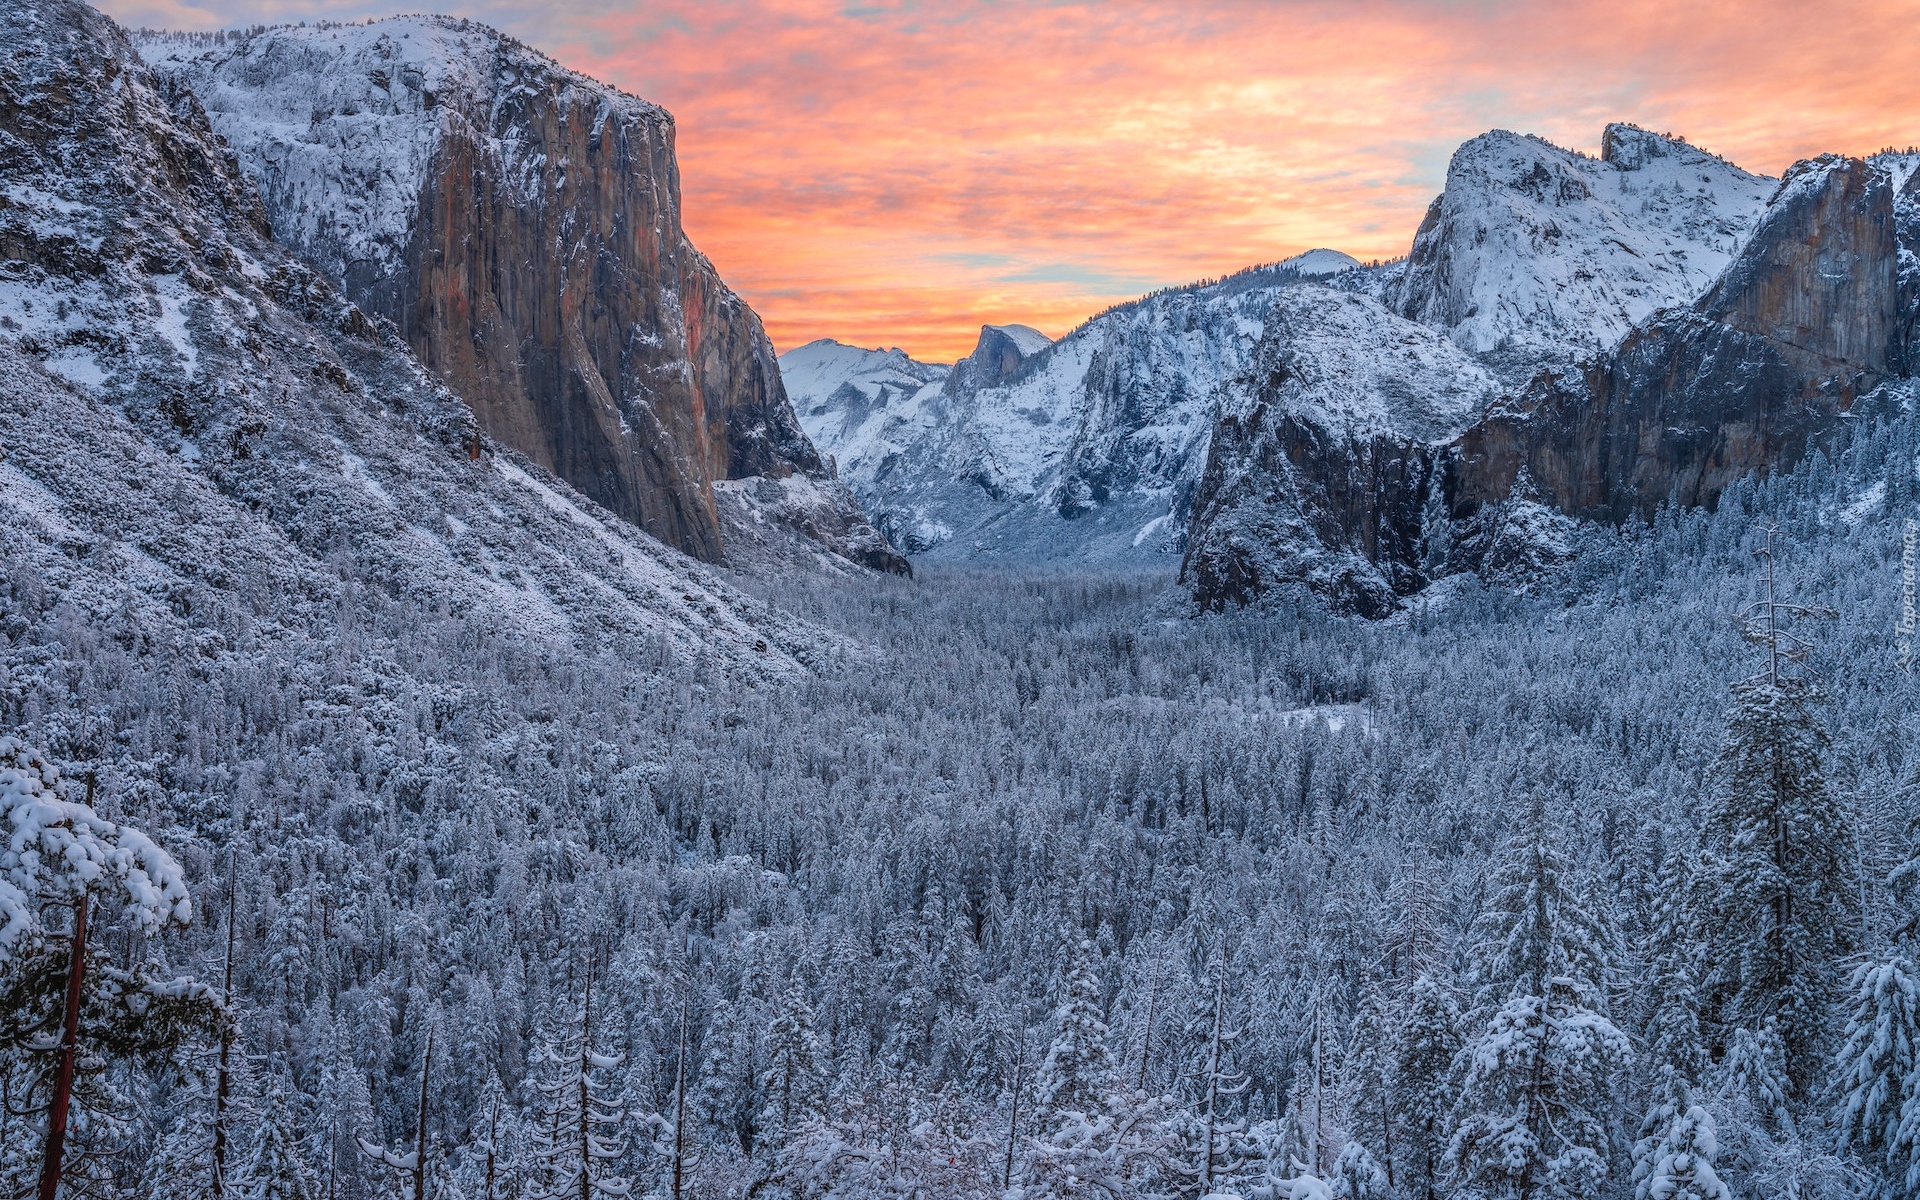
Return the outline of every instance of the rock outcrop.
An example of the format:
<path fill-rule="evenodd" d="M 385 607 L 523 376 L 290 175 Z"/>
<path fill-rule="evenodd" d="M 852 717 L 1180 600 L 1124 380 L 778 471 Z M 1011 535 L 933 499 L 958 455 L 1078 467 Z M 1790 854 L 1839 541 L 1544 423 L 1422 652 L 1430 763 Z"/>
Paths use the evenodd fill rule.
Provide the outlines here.
<path fill-rule="evenodd" d="M 1731 482 L 1791 464 L 1835 430 L 1858 398 L 1911 369 L 1916 306 L 1912 170 L 1905 160 L 1824 157 L 1796 164 L 1779 183 L 1736 255 L 1688 302 L 1652 311 L 1605 352 L 1568 364 L 1549 355 L 1523 388 L 1500 386 L 1483 369 L 1513 365 L 1510 339 L 1461 362 L 1407 362 L 1390 353 L 1372 354 L 1373 390 L 1394 425 L 1452 380 L 1483 379 L 1484 406 L 1447 432 L 1431 421 L 1413 436 L 1384 435 L 1379 422 L 1301 419 L 1317 389 L 1300 365 L 1326 358 L 1312 322 L 1271 317 L 1255 370 L 1242 379 L 1240 398 L 1224 405 L 1195 509 L 1183 574 L 1202 607 L 1248 603 L 1269 594 L 1305 587 L 1339 610 L 1378 617 L 1439 576 L 1465 570 L 1517 584 L 1566 559 L 1572 518 L 1613 522 L 1652 514 L 1661 504 L 1712 505 Z M 1612 127 L 1609 155 L 1672 144 L 1625 140 Z M 1460 323 L 1430 322 L 1463 346 Z M 1366 337 L 1347 331 L 1340 344 L 1363 347 Z M 1335 391 L 1356 394 L 1348 378 Z"/>
<path fill-rule="evenodd" d="M 1486 409 L 1499 392 L 1496 378 L 1441 333 L 1398 317 L 1370 297 L 1303 286 L 1276 297 L 1251 370 L 1227 390 L 1198 489 L 1181 575 L 1204 608 L 1244 605 L 1271 593 L 1304 589 L 1340 610 L 1374 618 L 1393 612 L 1399 596 L 1420 586 L 1432 549 L 1423 544 L 1426 509 L 1438 494 L 1439 448 Z"/>
<path fill-rule="evenodd" d="M 1864 394 L 1903 369 L 1899 246 L 1894 216 L 1895 189 L 1888 172 L 1864 160 L 1829 156 L 1797 164 L 1787 175 L 1743 251 L 1694 304 L 1661 312 L 1629 332 L 1612 352 L 1571 373 L 1543 373 L 1516 402 L 1496 409 L 1461 439 L 1449 476 L 1449 503 L 1456 517 L 1467 517 L 1481 504 L 1506 498 L 1523 473 L 1544 500 L 1570 515 L 1613 521 L 1651 514 L 1660 504 L 1711 505 L 1728 484 L 1748 474 L 1791 464 Z"/>
<path fill-rule="evenodd" d="M 830 492 L 833 477 L 794 417 L 760 321 L 683 233 L 672 118 L 665 110 L 572 72 L 489 28 L 462 20 L 423 16 L 348 26 L 277 28 L 229 40 L 156 34 L 142 48 L 161 70 L 197 96 L 259 186 L 273 229 L 363 309 L 391 321 L 425 364 L 472 406 L 484 430 L 667 543 L 710 562 L 725 554 L 713 484 L 725 479 L 803 473 Z"/>

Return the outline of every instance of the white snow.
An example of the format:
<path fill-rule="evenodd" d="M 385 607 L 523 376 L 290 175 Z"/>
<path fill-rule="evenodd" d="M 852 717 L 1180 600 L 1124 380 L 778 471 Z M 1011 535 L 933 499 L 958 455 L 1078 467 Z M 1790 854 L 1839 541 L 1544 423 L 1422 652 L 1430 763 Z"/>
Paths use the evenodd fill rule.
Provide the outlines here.
<path fill-rule="evenodd" d="M 1464 349 L 1510 362 L 1518 375 L 1540 360 L 1565 360 L 1609 348 L 1634 324 L 1660 308 L 1693 300 L 1721 273 L 1750 233 L 1777 184 L 1675 139 L 1616 124 L 1606 131 L 1612 159 L 1591 158 L 1536 138 L 1497 130 L 1462 144 L 1453 157 L 1435 223 L 1422 225 L 1405 273 L 1384 298 L 1399 313 L 1448 332 Z"/>
<path fill-rule="evenodd" d="M 1036 329 L 1020 324 L 987 326 L 1012 340 L 1023 356 L 1031 356 L 1053 344 L 1053 340 Z"/>
<path fill-rule="evenodd" d="M 1356 437 L 1407 436 L 1431 443 L 1446 442 L 1479 417 L 1500 394 L 1497 379 L 1441 333 L 1394 315 L 1372 298 L 1311 285 L 1283 291 L 1274 301 L 1265 335 L 1271 349 L 1253 393 L 1239 399 L 1241 405 L 1259 400 L 1328 430 Z"/>
<path fill-rule="evenodd" d="M 1302 277 L 1319 278 L 1338 274 L 1358 268 L 1362 265 L 1358 260 L 1342 252 L 1326 248 L 1316 248 L 1282 261 L 1277 266 L 1282 269 L 1290 269 Z"/>

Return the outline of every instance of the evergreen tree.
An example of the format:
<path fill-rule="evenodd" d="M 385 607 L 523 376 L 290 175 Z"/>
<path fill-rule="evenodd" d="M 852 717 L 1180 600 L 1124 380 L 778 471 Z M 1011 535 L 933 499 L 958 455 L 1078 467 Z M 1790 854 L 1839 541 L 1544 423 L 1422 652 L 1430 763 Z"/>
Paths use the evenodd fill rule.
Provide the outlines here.
<path fill-rule="evenodd" d="M 1580 907 L 1570 887 L 1567 866 L 1549 839 L 1542 800 L 1535 796 L 1523 827 L 1510 842 L 1497 879 L 1498 893 L 1480 922 L 1473 974 L 1479 986 L 1478 1033 L 1463 1051 L 1463 1079 L 1448 1154 L 1463 1185 L 1492 1197 L 1582 1197 L 1596 1195 L 1607 1171 L 1616 1077 L 1631 1059 L 1627 1039 L 1607 1018 L 1599 974 L 1605 969 L 1598 921 Z"/>
<path fill-rule="evenodd" d="M 1389 1200 L 1392 1194 L 1387 1173 L 1359 1141 L 1348 1141 L 1336 1160 L 1327 1184 L 1334 1200 Z"/>
<path fill-rule="evenodd" d="M 1848 817 L 1826 783 L 1822 760 L 1831 740 L 1811 709 L 1824 695 L 1816 679 L 1789 674 L 1789 664 L 1806 659 L 1810 647 L 1789 629 L 1790 620 L 1825 612 L 1774 600 L 1772 529 L 1765 549 L 1767 598 L 1747 608 L 1743 630 L 1767 654 L 1762 672 L 1733 684 L 1715 789 L 1703 824 L 1704 845 L 1710 857 L 1698 894 L 1703 908 L 1694 921 L 1711 953 L 1705 962 L 1704 1007 L 1721 1048 L 1729 1046 L 1736 1030 L 1755 1032 L 1771 1021 L 1781 1041 L 1786 1079 L 1792 1092 L 1803 1093 L 1814 1083 L 1830 1049 L 1827 1010 L 1835 963 L 1853 948 L 1851 909 L 1857 896 Z"/>
<path fill-rule="evenodd" d="M 1094 969 L 1092 942 L 1079 941 L 1068 975 L 1066 995 L 1055 1015 L 1056 1034 L 1037 1075 L 1037 1091 L 1042 1121 L 1052 1121 L 1069 1112 L 1088 1114 L 1099 1112 L 1110 1095 L 1114 1081 L 1115 1065 L 1107 1040 L 1107 1028 L 1100 1011 L 1100 984 Z"/>
<path fill-rule="evenodd" d="M 302 1099 L 282 1069 L 270 1071 L 241 1169 L 234 1183 L 234 1193 L 244 1200 L 317 1200 L 312 1169 L 299 1149 L 303 1125 Z"/>
<path fill-rule="evenodd" d="M 1662 1068 L 1659 1099 L 1641 1125 L 1641 1137 L 1633 1149 L 1635 1200 L 1732 1200 L 1730 1191 L 1715 1173 L 1714 1160 L 1719 1152 L 1714 1121 L 1705 1107 L 1696 1103 L 1689 1082 L 1671 1065 Z"/>
<path fill-rule="evenodd" d="M 1876 1195 L 1887 1200 L 1909 1200 L 1920 1195 L 1920 973 L 1904 954 L 1895 953 L 1880 961 L 1862 964 L 1852 977 L 1855 1001 L 1836 1068 L 1836 1085 L 1841 1094 L 1838 1112 L 1839 1144 L 1867 1159 L 1875 1167 Z"/>
<path fill-rule="evenodd" d="M 537 1043 L 530 1065 L 538 1108 L 530 1125 L 526 1158 L 529 1200 L 593 1200 L 594 1196 L 624 1197 L 631 1184 L 613 1172 L 611 1165 L 623 1157 L 626 1114 L 618 1104 L 616 1087 L 608 1074 L 623 1061 L 619 1056 L 600 1054 L 592 1048 L 592 982 L 589 974 L 579 1018 L 565 1031 Z"/>
<path fill-rule="evenodd" d="M 820 1066 L 821 1052 L 814 1027 L 815 1015 L 796 977 L 781 1005 L 779 1014 L 768 1027 L 765 1047 L 766 1065 L 759 1078 L 758 1089 L 763 1107 L 756 1125 L 762 1147 L 776 1154 L 796 1128 L 820 1115 L 824 1099 L 824 1081 Z"/>
<path fill-rule="evenodd" d="M 1408 1195 L 1434 1200 L 1438 1178 L 1447 1149 L 1455 1090 L 1452 1079 L 1453 1064 L 1460 1049 L 1460 1013 L 1452 995 L 1430 975 L 1421 974 L 1404 993 L 1392 1098 L 1392 1118 L 1401 1132 L 1403 1154 L 1412 1174 L 1404 1180 Z"/>

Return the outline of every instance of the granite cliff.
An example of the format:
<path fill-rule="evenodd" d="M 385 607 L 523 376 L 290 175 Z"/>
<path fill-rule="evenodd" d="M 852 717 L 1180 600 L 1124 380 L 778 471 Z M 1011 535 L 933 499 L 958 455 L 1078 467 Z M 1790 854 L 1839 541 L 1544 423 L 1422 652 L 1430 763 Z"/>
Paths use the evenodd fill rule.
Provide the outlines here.
<path fill-rule="evenodd" d="M 428 368 L 471 405 L 483 430 L 667 543 L 710 562 L 726 552 L 715 482 L 805 475 L 829 506 L 803 523 L 836 550 L 881 569 L 905 569 L 836 482 L 792 413 L 762 323 L 685 236 L 671 114 L 571 71 L 483 25 L 443 17 L 404 17 L 355 26 L 280 27 L 237 38 L 148 34 L 141 49 L 176 88 L 192 92 L 257 183 L 272 230 L 366 312 L 389 320 Z"/>

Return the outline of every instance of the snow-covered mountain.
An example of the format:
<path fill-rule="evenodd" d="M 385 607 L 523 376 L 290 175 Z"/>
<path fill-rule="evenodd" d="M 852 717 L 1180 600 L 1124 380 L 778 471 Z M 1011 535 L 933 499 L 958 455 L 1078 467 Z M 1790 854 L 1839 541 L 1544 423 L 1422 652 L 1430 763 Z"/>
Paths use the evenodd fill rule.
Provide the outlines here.
<path fill-rule="evenodd" d="M 1467 570 L 1521 584 L 1566 560 L 1572 519 L 1652 518 L 1661 504 L 1710 505 L 1740 479 L 1793 465 L 1813 445 L 1832 445 L 1858 403 L 1910 375 L 1920 292 L 1914 285 L 1913 173 L 1900 155 L 1868 160 L 1827 155 L 1795 165 L 1771 192 L 1731 258 L 1692 295 L 1643 314 L 1613 346 L 1575 361 L 1568 329 L 1607 329 L 1611 310 L 1514 307 L 1503 316 L 1516 331 L 1470 359 L 1478 318 L 1434 322 L 1429 336 L 1449 335 L 1456 357 L 1366 349 L 1380 340 L 1378 322 L 1336 330 L 1334 363 L 1352 356 L 1365 372 L 1328 370 L 1323 328 L 1272 317 L 1257 369 L 1222 410 L 1182 572 L 1203 605 L 1242 604 L 1265 594 L 1306 589 L 1339 609 L 1380 616 L 1435 579 Z M 1649 275 L 1639 254 L 1615 278 L 1598 273 L 1572 298 L 1648 301 L 1650 280 L 1672 289 L 1693 281 L 1687 258 L 1665 274 Z M 1476 236 L 1454 262 L 1504 270 L 1520 296 L 1568 260 L 1554 252 L 1516 272 L 1511 254 L 1478 255 Z M 1686 157 L 1684 147 L 1614 127 L 1608 137 L 1610 158 Z M 1489 369 L 1526 367 L 1525 388 L 1498 387 Z M 1511 245 L 1512 224 L 1483 237 L 1489 247 Z M 1314 397 L 1327 380 L 1340 406 Z M 1516 220 L 1521 227 L 1538 214 L 1523 207 Z"/>
<path fill-rule="evenodd" d="M 740 527 L 740 514 L 723 513 L 716 482 L 806 475 L 808 484 L 787 491 L 821 502 L 791 522 L 837 552 L 878 568 L 904 568 L 837 484 L 794 418 L 759 319 L 685 237 L 670 113 L 576 73 L 483 25 L 444 17 L 402 17 L 368 23 L 271 28 L 236 36 L 147 34 L 140 47 L 173 88 L 191 92 L 257 184 L 274 233 L 366 312 L 387 318 L 426 365 L 474 408 L 483 430 L 671 545 L 711 562 L 727 557 L 723 523 Z M 734 489 L 734 502 L 764 489 Z"/>
<path fill-rule="evenodd" d="M 1401 315 L 1448 331 L 1463 348 L 1483 358 L 1517 386 L 1541 365 L 1562 365 L 1612 347 L 1635 324 L 1662 307 L 1689 302 L 1705 289 L 1738 252 L 1777 182 L 1745 171 L 1684 141 L 1623 124 L 1606 126 L 1598 160 L 1537 138 L 1496 130 L 1463 144 L 1451 158 L 1444 192 L 1433 203 L 1417 231 L 1406 267 L 1383 297 Z"/>
<path fill-rule="evenodd" d="M 144 638 L 177 639 L 184 672 L 199 658 L 259 657 L 328 643 L 387 603 L 421 607 L 534 653 L 608 650 L 706 664 L 729 676 L 792 672 L 833 640 L 729 588 L 702 565 L 646 535 L 526 459 L 487 440 L 463 402 L 422 367 L 388 323 L 367 315 L 270 237 L 258 197 L 191 97 L 146 69 L 117 25 L 74 0 L 0 3 L 0 85 L 7 146 L 0 164 L 0 242 L 9 247 L 0 296 L 0 523 L 12 568 L 46 604 L 131 613 Z"/>
<path fill-rule="evenodd" d="M 951 367 L 915 362 L 899 351 L 864 350 L 824 340 L 788 351 L 779 362 L 806 432 L 837 461 L 841 475 L 900 549 L 942 558 L 1005 557 L 1152 559 L 1178 552 L 1222 386 L 1248 366 L 1274 296 L 1315 279 L 1368 287 L 1376 277 L 1348 255 L 1322 249 L 1210 283 L 1172 289 L 1101 313 L 1055 343 L 1023 326 L 984 326 L 974 353 Z"/>
<path fill-rule="evenodd" d="M 1206 605 L 1245 604 L 1283 580 L 1303 584 L 1342 607 L 1377 617 L 1393 611 L 1396 595 L 1420 582 L 1408 565 L 1418 561 L 1422 511 L 1434 482 L 1433 451 L 1472 425 L 1501 394 L 1500 382 L 1480 363 L 1441 332 L 1398 316 L 1369 296 L 1305 285 L 1275 297 L 1251 369 L 1225 387 L 1181 571 Z"/>

